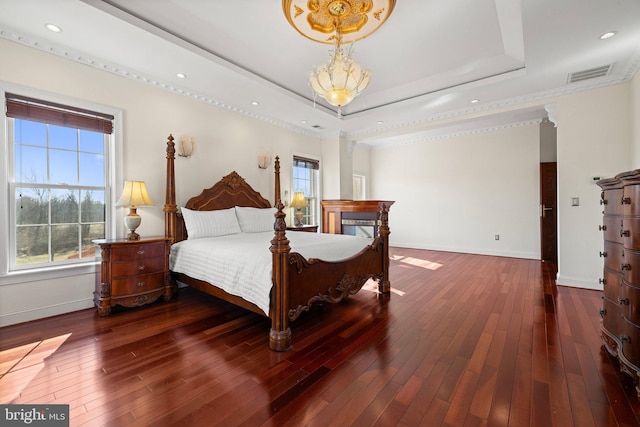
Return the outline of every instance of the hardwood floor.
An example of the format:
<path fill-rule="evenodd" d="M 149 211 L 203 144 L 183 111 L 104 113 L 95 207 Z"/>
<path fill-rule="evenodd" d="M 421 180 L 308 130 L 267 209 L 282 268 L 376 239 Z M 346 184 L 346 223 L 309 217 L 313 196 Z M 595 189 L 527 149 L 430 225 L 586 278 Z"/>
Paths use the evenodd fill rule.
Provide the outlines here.
<path fill-rule="evenodd" d="M 363 291 L 345 303 L 305 314 L 292 325 L 294 348 L 286 353 L 271 352 L 267 344 L 269 320 L 190 289 L 183 289 L 177 301 L 133 309 L 116 310 L 107 318 L 97 317 L 92 309 L 0 329 L 0 403 L 69 403 L 72 425 L 245 426 L 486 426 L 640 426 L 640 405 L 631 379 L 619 371 L 617 362 L 601 347 L 599 335 L 601 292 L 555 286 L 553 266 L 539 261 L 393 248 L 391 276 L 393 292 L 389 299 L 381 299 L 372 291 Z"/>

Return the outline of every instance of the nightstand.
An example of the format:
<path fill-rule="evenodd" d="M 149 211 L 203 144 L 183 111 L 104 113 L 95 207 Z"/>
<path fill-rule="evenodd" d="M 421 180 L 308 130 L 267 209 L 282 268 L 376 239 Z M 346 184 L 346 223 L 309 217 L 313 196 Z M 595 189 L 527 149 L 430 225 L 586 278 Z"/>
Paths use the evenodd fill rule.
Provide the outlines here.
<path fill-rule="evenodd" d="M 318 228 L 318 225 L 303 225 L 298 227 L 296 226 L 287 227 L 287 231 L 292 231 L 311 232 L 317 232 Z"/>
<path fill-rule="evenodd" d="M 135 241 L 124 239 L 103 239 L 93 241 L 97 246 L 96 254 L 99 258 L 100 262 L 96 270 L 96 279 L 94 297 L 94 301 L 98 314 L 102 316 L 109 315 L 113 306 L 135 307 L 147 304 L 157 300 L 161 295 L 166 302 L 171 299 L 175 293 L 169 279 L 169 259 L 170 239 L 163 237 L 150 237 Z"/>

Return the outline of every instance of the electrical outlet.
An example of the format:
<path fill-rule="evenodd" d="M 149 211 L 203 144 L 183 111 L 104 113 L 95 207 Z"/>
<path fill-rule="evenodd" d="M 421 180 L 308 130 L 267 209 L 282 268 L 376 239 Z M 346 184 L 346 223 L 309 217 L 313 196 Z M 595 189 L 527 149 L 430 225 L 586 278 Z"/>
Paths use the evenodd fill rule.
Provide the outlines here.
<path fill-rule="evenodd" d="M 495 236 L 495 240 L 499 240 L 500 238 L 499 234 L 496 234 Z"/>

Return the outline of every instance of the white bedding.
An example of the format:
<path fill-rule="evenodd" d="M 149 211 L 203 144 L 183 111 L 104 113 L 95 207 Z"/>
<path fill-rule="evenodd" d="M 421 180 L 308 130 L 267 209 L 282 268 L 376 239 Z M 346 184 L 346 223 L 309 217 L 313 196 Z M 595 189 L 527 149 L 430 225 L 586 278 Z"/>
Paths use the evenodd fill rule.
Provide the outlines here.
<path fill-rule="evenodd" d="M 212 283 L 229 293 L 240 297 L 255 304 L 268 316 L 272 278 L 272 255 L 269 248 L 274 235 L 273 231 L 256 233 L 243 233 L 214 237 L 185 240 L 172 245 L 170 256 L 170 269 L 175 272 L 186 274 L 191 277 Z M 372 243 L 372 239 L 368 238 L 342 235 L 299 232 L 291 232 L 286 234 L 293 252 L 298 252 L 306 258 L 317 258 L 327 261 L 337 261 L 353 256 Z"/>

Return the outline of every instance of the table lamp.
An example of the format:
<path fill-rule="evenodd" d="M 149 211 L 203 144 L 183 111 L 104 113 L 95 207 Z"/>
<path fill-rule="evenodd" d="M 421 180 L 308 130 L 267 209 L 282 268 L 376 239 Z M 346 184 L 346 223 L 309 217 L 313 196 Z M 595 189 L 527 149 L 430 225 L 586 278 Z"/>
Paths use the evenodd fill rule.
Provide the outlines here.
<path fill-rule="evenodd" d="M 129 213 L 124 218 L 124 223 L 129 232 L 127 236 L 128 240 L 139 240 L 140 236 L 134 231 L 141 225 L 141 217 L 136 213 L 137 207 L 144 206 L 154 206 L 147 192 L 145 184 L 143 181 L 125 181 L 124 189 L 120 198 L 116 203 L 116 207 L 129 207 Z"/>
<path fill-rule="evenodd" d="M 303 224 L 302 223 L 303 214 L 302 209 L 303 208 L 308 206 L 307 201 L 305 197 L 303 192 L 294 192 L 293 199 L 290 206 L 296 208 L 295 215 L 296 221 L 295 226 L 300 228 Z"/>

